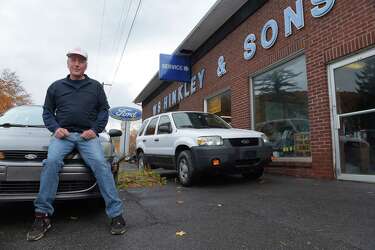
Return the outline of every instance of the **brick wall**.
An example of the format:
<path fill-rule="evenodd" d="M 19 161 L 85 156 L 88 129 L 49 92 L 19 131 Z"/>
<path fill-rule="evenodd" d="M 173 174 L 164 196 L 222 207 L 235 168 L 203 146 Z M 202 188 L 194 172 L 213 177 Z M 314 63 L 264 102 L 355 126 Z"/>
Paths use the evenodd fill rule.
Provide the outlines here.
<path fill-rule="evenodd" d="M 310 1 L 303 1 L 305 26 L 300 30 L 296 30 L 293 25 L 293 34 L 287 38 L 284 37 L 284 27 L 283 10 L 290 5 L 295 10 L 295 1 L 279 0 L 270 0 L 263 7 L 250 17 L 192 67 L 195 74 L 202 68 L 206 69 L 204 89 L 199 89 L 196 93 L 179 104 L 179 110 L 203 110 L 204 98 L 230 86 L 232 98 L 232 126 L 242 128 L 251 128 L 251 108 L 249 80 L 252 75 L 284 58 L 298 53 L 302 50 L 306 57 L 306 61 L 308 85 L 308 94 L 312 163 L 308 164 L 273 164 L 266 171 L 298 176 L 306 176 L 322 178 L 334 178 L 330 114 L 327 72 L 327 64 L 338 59 L 375 45 L 375 1 L 363 0 L 352 1 L 348 0 L 339 0 L 328 14 L 320 18 L 313 18 L 310 13 L 312 6 Z M 260 31 L 264 24 L 271 18 L 277 20 L 279 27 L 278 38 L 274 46 L 267 50 L 262 48 L 260 44 Z M 243 60 L 243 42 L 246 36 L 252 33 L 257 35 L 257 51 L 253 59 L 249 61 Z M 144 117 L 152 116 L 152 105 L 177 88 L 177 83 L 172 84 L 152 102 L 143 104 Z M 228 73 L 219 79 L 216 74 L 217 60 L 222 54 L 225 58 Z"/>

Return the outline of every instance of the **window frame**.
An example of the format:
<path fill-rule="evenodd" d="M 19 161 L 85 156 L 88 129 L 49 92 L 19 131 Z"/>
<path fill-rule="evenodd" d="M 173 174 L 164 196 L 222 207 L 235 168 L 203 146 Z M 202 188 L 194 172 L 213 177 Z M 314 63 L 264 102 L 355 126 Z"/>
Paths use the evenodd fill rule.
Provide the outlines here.
<path fill-rule="evenodd" d="M 157 126 L 156 135 L 165 135 L 172 134 L 173 130 L 173 127 L 171 117 L 170 119 L 169 115 L 160 115 L 159 120 Z M 171 129 L 172 130 L 168 133 L 159 133 L 159 128 L 161 120 L 164 117 L 166 117 L 169 121 Z"/>
<path fill-rule="evenodd" d="M 159 116 L 151 118 L 150 119 L 150 120 L 148 124 L 146 130 L 145 128 L 144 136 L 154 136 L 156 132 L 158 126 Z M 146 134 L 148 129 L 151 124 L 153 120 L 156 120 L 154 133 L 152 134 Z"/>
<path fill-rule="evenodd" d="M 299 51 L 272 64 L 254 73 L 249 75 L 249 95 L 250 93 L 249 103 L 251 115 L 250 116 L 250 129 L 255 130 L 255 107 L 254 103 L 255 101 L 254 97 L 255 97 L 254 93 L 253 82 L 256 77 L 272 70 L 278 67 L 286 64 L 300 57 L 305 56 L 306 75 L 307 87 L 307 93 L 308 91 L 307 66 L 306 61 L 306 56 L 303 49 Z M 312 163 L 312 158 L 311 141 L 310 144 L 310 157 L 297 157 L 299 156 L 291 157 L 279 157 L 272 159 L 272 162 L 279 162 L 308 163 Z M 309 110 L 307 116 L 310 117 Z M 311 130 L 309 130 L 310 134 L 311 139 Z"/>
<path fill-rule="evenodd" d="M 142 136 L 145 132 L 147 127 L 150 120 L 151 119 L 146 119 L 142 124 L 140 129 L 138 133 L 138 136 Z"/>

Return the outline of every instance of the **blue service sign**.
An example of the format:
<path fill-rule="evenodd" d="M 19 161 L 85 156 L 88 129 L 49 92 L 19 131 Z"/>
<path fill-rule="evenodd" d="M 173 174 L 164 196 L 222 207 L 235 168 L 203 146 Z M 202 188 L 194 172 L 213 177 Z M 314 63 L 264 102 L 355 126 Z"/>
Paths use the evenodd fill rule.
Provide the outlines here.
<path fill-rule="evenodd" d="M 142 115 L 141 111 L 135 108 L 129 107 L 114 107 L 109 110 L 109 114 L 112 118 L 123 121 L 135 121 L 141 119 L 141 115 Z"/>
<path fill-rule="evenodd" d="M 180 56 L 172 55 L 160 54 L 159 75 L 159 79 L 165 81 L 171 81 L 190 82 L 191 78 L 191 64 L 190 57 L 186 56 Z"/>

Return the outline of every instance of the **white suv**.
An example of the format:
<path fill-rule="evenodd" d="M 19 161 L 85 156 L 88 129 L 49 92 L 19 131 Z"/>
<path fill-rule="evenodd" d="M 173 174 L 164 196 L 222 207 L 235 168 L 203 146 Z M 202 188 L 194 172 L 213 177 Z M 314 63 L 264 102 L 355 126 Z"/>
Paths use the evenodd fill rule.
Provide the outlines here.
<path fill-rule="evenodd" d="M 237 129 L 233 128 L 221 118 L 213 114 L 200 112 L 170 112 L 157 115 L 149 118 L 144 121 L 137 137 L 136 143 L 138 164 L 138 168 L 142 169 L 146 166 L 153 168 L 159 167 L 177 170 L 179 179 L 182 185 L 189 186 L 204 172 L 211 171 L 222 171 L 230 173 L 241 173 L 244 177 L 256 179 L 262 176 L 265 164 L 271 161 L 272 149 L 267 138 L 263 133 L 251 130 Z"/>

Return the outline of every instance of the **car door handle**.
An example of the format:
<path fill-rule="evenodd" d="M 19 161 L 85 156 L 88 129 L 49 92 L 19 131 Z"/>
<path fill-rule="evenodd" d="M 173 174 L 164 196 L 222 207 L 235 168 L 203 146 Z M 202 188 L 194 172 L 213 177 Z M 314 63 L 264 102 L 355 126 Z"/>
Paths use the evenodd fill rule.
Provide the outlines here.
<path fill-rule="evenodd" d="M 157 142 L 160 140 L 157 138 L 155 139 L 153 140 Z"/>
<path fill-rule="evenodd" d="M 145 138 L 144 140 L 141 141 L 146 142 Z"/>

